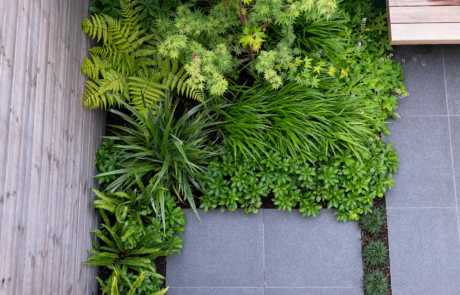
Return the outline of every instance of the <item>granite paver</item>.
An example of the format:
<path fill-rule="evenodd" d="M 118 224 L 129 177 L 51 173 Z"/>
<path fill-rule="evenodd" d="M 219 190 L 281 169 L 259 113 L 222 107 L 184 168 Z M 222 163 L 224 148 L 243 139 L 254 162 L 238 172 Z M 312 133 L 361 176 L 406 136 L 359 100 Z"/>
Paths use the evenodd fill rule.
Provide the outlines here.
<path fill-rule="evenodd" d="M 447 45 L 437 46 L 395 46 L 395 59 L 402 62 L 406 84 L 406 89 L 410 95 L 400 101 L 397 112 L 404 117 L 395 121 L 390 127 L 392 134 L 388 138 L 397 149 L 400 159 L 400 170 L 394 177 L 396 187 L 387 193 L 387 206 L 392 285 L 392 295 L 449 295 L 460 294 L 460 241 L 458 200 L 460 176 L 460 116 L 460 46 Z"/>
<path fill-rule="evenodd" d="M 191 210 L 185 210 L 187 219 L 183 237 L 185 241 L 180 255 L 171 255 L 167 261 L 167 285 L 171 287 L 167 294 L 178 295 L 260 295 L 264 294 L 291 295 L 303 294 L 308 295 L 363 295 L 362 284 L 362 266 L 360 233 L 356 222 L 338 222 L 331 210 L 325 210 L 316 218 L 303 218 L 298 211 L 284 212 L 274 209 L 261 209 L 257 215 L 244 215 L 243 210 L 222 213 L 219 211 L 205 212 L 200 211 L 201 224 Z"/>

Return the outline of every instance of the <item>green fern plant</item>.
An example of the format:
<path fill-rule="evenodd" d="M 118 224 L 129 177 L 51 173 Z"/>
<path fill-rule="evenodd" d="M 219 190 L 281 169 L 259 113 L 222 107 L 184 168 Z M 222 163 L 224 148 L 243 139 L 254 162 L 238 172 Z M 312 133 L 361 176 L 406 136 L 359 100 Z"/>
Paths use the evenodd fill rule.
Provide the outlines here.
<path fill-rule="evenodd" d="M 145 281 L 149 282 L 147 277 L 149 276 L 146 272 L 142 272 L 136 279 L 132 284 L 129 277 L 125 269 L 121 270 L 115 270 L 114 273 L 115 275 L 110 278 L 106 284 L 98 278 L 103 294 L 118 295 L 123 294 L 124 288 L 126 285 L 129 289 L 126 295 L 142 294 L 145 295 L 162 295 L 166 293 L 169 287 L 156 292 L 146 292 L 141 291 L 142 285 Z"/>
<path fill-rule="evenodd" d="M 155 110 L 156 103 L 162 100 L 166 91 L 170 90 L 200 101 L 203 99 L 201 91 L 192 88 L 180 57 L 173 59 L 161 56 L 157 49 L 157 44 L 163 40 L 157 31 L 153 29 L 146 29 L 140 20 L 141 6 L 135 6 L 136 1 L 122 0 L 121 5 L 121 15 L 118 19 L 104 14 L 92 15 L 90 19 L 85 19 L 82 24 L 82 30 L 90 37 L 102 42 L 101 46 L 91 48 L 91 58 L 84 58 L 81 71 L 91 79 L 86 82 L 86 90 L 83 96 L 83 105 L 90 108 L 108 108 L 115 105 L 119 105 L 119 101 L 128 101 L 140 111 L 145 112 L 147 107 Z"/>
<path fill-rule="evenodd" d="M 87 250 L 94 255 L 90 257 L 82 264 L 112 267 L 121 267 L 126 266 L 137 271 L 142 270 L 150 272 L 152 274 L 157 274 L 152 260 L 160 256 L 166 256 L 176 252 L 179 253 L 183 240 L 175 236 L 166 242 L 162 241 L 159 227 L 153 227 L 141 228 L 135 225 L 135 221 L 131 220 L 121 224 L 118 220 L 112 228 L 106 221 L 101 226 L 102 230 L 94 229 L 89 231 L 96 234 L 105 245 L 102 246 L 98 245 L 92 239 L 93 250 Z"/>
<path fill-rule="evenodd" d="M 99 198 L 92 203 L 93 208 L 98 209 L 101 213 L 104 219 L 106 219 L 106 213 L 113 214 L 118 222 L 123 223 L 130 219 L 136 221 L 139 226 L 143 227 L 142 216 L 146 216 L 151 215 L 152 209 L 148 202 L 148 198 L 146 198 L 145 191 L 141 194 L 138 195 L 136 190 L 130 193 L 121 192 L 107 193 L 103 193 L 93 188 L 93 191 Z"/>
<path fill-rule="evenodd" d="M 154 278 L 161 279 L 165 278 L 157 273 L 153 259 L 162 256 L 166 256 L 175 253 L 180 253 L 183 240 L 176 236 L 171 237 L 168 241 L 163 241 L 161 237 L 161 227 L 153 225 L 145 228 L 138 227 L 135 221 L 131 219 L 123 223 L 116 221 L 112 228 L 105 217 L 105 224 L 101 224 L 101 230 L 96 229 L 90 230 L 102 241 L 102 245 L 97 245 L 92 238 L 93 249 L 88 251 L 94 255 L 89 257 L 87 261 L 83 263 L 85 265 L 104 266 L 113 271 L 106 284 L 99 278 L 98 279 L 105 294 L 111 291 L 111 294 L 117 294 L 118 289 L 114 289 L 113 281 L 117 279 L 120 281 L 120 277 L 129 284 L 129 279 L 127 276 L 127 272 L 147 273 Z M 129 285 L 130 288 L 134 287 Z"/>

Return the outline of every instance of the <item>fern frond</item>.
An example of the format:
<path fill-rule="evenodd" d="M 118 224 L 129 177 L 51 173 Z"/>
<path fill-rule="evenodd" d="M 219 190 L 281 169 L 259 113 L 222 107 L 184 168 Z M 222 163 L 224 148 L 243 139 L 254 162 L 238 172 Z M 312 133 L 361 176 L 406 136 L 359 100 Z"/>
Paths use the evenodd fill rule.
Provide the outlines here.
<path fill-rule="evenodd" d="M 114 277 L 111 289 L 111 295 L 119 295 L 117 280 L 117 279 L 118 278 Z"/>
<path fill-rule="evenodd" d="M 154 110 L 156 107 L 156 103 L 162 100 L 168 88 L 161 84 L 153 82 L 142 78 L 130 77 L 128 82 L 129 90 L 129 94 L 131 98 L 131 103 L 135 108 L 144 113 L 147 108 Z"/>
<path fill-rule="evenodd" d="M 151 295 L 162 295 L 166 294 L 167 290 L 168 292 L 169 286 L 164 289 L 154 293 Z"/>
<path fill-rule="evenodd" d="M 100 15 L 94 14 L 96 15 L 91 15 L 91 20 L 87 19 L 85 19 L 82 23 L 82 31 L 87 34 L 93 39 L 97 37 L 97 41 L 99 42 L 102 38 L 104 43 L 108 42 L 108 37 L 109 33 L 107 24 L 106 20 L 106 16 Z"/>
<path fill-rule="evenodd" d="M 131 251 L 130 254 L 131 255 L 135 255 L 150 254 L 154 254 L 160 251 L 162 249 L 154 248 L 150 248 L 148 249 L 144 249 Z"/>
<path fill-rule="evenodd" d="M 134 294 L 136 290 L 140 285 L 144 279 L 145 277 L 145 272 L 142 272 L 136 280 L 130 289 L 127 295 L 134 295 Z"/>
<path fill-rule="evenodd" d="M 105 92 L 109 91 L 117 93 L 124 93 L 127 88 L 127 83 L 126 78 L 122 73 L 112 70 L 108 70 L 110 71 L 106 71 L 102 72 L 104 77 L 104 79 L 100 81 L 100 85 L 99 92 Z"/>
<path fill-rule="evenodd" d="M 126 258 L 122 260 L 121 259 L 118 263 L 130 266 L 139 267 L 146 269 L 152 272 L 156 272 L 154 265 L 150 259 L 147 259 L 136 257 L 132 258 Z"/>
<path fill-rule="evenodd" d="M 120 96 L 116 94 L 109 92 L 104 92 L 100 91 L 100 86 L 94 82 L 88 80 L 86 83 L 86 90 L 83 95 L 83 105 L 91 109 L 98 108 L 106 108 L 114 105 L 119 104 L 119 100 L 125 100 Z"/>
<path fill-rule="evenodd" d="M 92 59 L 93 61 L 85 57 L 81 68 L 81 72 L 89 77 L 94 80 L 98 80 L 100 71 L 106 68 L 109 64 L 109 62 L 96 54 L 91 54 Z"/>

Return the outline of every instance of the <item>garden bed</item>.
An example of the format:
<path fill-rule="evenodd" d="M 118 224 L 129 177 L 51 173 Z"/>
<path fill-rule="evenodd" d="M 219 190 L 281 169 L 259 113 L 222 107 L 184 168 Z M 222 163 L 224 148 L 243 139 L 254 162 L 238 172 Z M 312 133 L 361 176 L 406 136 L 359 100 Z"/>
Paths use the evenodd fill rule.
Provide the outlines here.
<path fill-rule="evenodd" d="M 384 210 L 384 220 L 383 220 L 378 233 L 372 233 L 365 229 L 362 229 L 362 239 L 361 243 L 362 247 L 362 251 L 364 254 L 365 249 L 370 243 L 375 242 L 382 242 L 386 249 L 389 249 L 388 231 L 386 217 L 386 198 L 385 196 L 382 198 L 376 198 L 373 209 L 380 209 Z M 382 272 L 387 279 L 388 284 L 387 293 L 380 292 L 384 294 L 392 295 L 391 283 L 390 258 L 388 254 L 387 262 L 381 265 L 373 266 L 367 265 L 363 255 L 363 273 L 365 277 L 377 270 Z"/>
<path fill-rule="evenodd" d="M 233 4 L 217 0 L 184 5 L 162 1 L 160 10 L 148 3 L 124 0 L 119 3 L 94 2 L 91 8 L 96 14 L 83 22 L 83 31 L 100 42 L 100 46 L 91 49 L 92 58 L 83 60 L 82 72 L 90 78 L 84 97 L 84 106 L 110 109 L 107 119 L 107 137 L 96 152 L 100 189 L 94 191 L 98 198 L 92 205 L 102 214 L 101 228 L 92 231 L 101 241 L 86 264 L 105 266 L 101 273 L 110 276 L 98 278 L 104 292 L 133 290 L 164 293 L 160 274 L 166 270 L 166 256 L 180 252 L 185 222 L 184 208 L 222 211 L 243 208 L 245 214 L 257 214 L 260 208 L 276 208 L 283 211 L 299 210 L 303 217 L 315 217 L 324 209 L 333 209 L 338 221 L 358 220 L 372 215 L 373 204 L 380 206 L 380 199 L 393 184 L 392 175 L 398 168 L 398 157 L 391 143 L 384 143 L 388 131 L 385 121 L 388 117 L 396 117 L 397 97 L 405 94 L 400 64 L 393 62 L 387 37 L 384 11 L 372 8 L 366 0 L 352 2 L 318 1 L 305 5 L 295 2 L 284 3 L 260 0 L 256 3 L 237 1 Z M 363 241 L 364 250 L 374 241 L 365 235 Z"/>

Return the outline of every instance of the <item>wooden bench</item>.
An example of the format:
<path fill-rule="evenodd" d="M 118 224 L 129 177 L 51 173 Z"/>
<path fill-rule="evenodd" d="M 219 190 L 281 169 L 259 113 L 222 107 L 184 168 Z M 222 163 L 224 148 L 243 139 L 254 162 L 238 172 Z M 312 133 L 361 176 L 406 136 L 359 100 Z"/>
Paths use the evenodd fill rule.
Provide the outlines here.
<path fill-rule="evenodd" d="M 387 0 L 390 44 L 394 45 L 401 44 L 460 44 L 460 0 Z"/>

